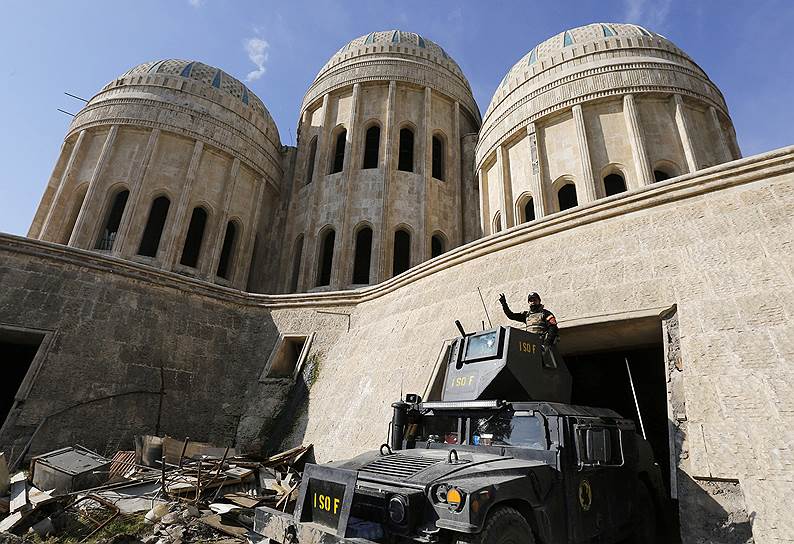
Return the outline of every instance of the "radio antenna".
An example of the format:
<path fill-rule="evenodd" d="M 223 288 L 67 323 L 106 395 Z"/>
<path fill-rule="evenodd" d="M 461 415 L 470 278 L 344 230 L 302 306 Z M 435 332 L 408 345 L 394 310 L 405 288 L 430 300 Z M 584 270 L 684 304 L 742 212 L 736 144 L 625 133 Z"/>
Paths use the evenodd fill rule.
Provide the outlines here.
<path fill-rule="evenodd" d="M 487 317 L 489 325 L 489 328 L 492 328 L 492 325 L 484 299 L 480 289 L 478 285 L 477 289 L 484 309 L 486 317 Z"/>
<path fill-rule="evenodd" d="M 633 380 L 627 357 L 624 357 L 624 359 L 628 375 L 633 397 L 638 417 L 643 438 L 647 440 L 647 438 L 643 422 L 637 397 Z"/>

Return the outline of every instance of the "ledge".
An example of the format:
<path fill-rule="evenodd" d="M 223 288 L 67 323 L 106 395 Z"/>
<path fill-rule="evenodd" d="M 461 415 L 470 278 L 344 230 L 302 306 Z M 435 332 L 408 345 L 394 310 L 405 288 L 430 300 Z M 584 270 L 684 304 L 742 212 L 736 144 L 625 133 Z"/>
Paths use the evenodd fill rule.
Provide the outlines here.
<path fill-rule="evenodd" d="M 762 179 L 794 171 L 794 145 L 715 166 L 561 212 L 489 236 L 451 250 L 440 256 L 424 262 L 385 282 L 356 290 L 278 295 L 247 293 L 141 264 L 94 252 L 8 234 L 0 233 L 0 250 L 32 255 L 63 263 L 131 278 L 190 293 L 246 306 L 261 307 L 272 309 L 313 308 L 351 306 L 379 298 L 432 274 L 516 245 L 602 220 L 749 183 Z"/>

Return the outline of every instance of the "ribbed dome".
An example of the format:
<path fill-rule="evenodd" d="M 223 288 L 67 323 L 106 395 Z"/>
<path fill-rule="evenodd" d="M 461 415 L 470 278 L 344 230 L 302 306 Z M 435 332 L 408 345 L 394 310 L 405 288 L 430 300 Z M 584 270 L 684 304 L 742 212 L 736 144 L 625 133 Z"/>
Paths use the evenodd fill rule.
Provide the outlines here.
<path fill-rule="evenodd" d="M 397 30 L 370 32 L 350 41 L 331 57 L 318 73 L 303 102 L 303 109 L 325 93 L 356 83 L 377 80 L 387 81 L 392 80 L 403 81 L 422 86 L 429 86 L 460 102 L 478 123 L 480 119 L 480 112 L 473 98 L 470 85 L 457 63 L 436 43 L 416 33 Z"/>
<path fill-rule="evenodd" d="M 163 60 L 147 62 L 136 66 L 124 73 L 121 78 L 137 75 L 150 74 L 163 74 L 174 75 L 198 81 L 231 95 L 273 122 L 271 116 L 260 99 L 241 82 L 220 69 L 200 62 L 176 59 Z"/>
<path fill-rule="evenodd" d="M 319 72 L 317 78 L 331 66 L 343 59 L 348 57 L 348 53 L 364 50 L 363 54 L 368 46 L 388 45 L 395 46 L 401 46 L 400 52 L 423 57 L 436 57 L 446 64 L 451 64 L 453 69 L 465 80 L 462 72 L 456 62 L 447 54 L 443 48 L 434 42 L 416 33 L 397 30 L 388 30 L 369 33 L 350 41 L 333 56 Z"/>

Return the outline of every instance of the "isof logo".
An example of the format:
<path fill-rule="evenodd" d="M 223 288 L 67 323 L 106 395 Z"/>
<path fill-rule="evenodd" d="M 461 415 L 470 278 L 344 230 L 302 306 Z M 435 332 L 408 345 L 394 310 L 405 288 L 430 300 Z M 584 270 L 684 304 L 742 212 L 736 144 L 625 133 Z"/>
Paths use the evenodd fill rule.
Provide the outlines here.
<path fill-rule="evenodd" d="M 453 387 L 461 387 L 472 386 L 475 376 L 471 375 L 472 376 L 462 376 L 456 377 L 452 380 L 451 385 Z"/>
<path fill-rule="evenodd" d="M 313 494 L 313 504 L 315 508 L 329 512 L 336 515 L 338 511 L 341 500 L 339 498 L 328 496 L 330 495 L 319 494 L 315 492 Z"/>
<path fill-rule="evenodd" d="M 520 352 L 531 353 L 536 353 L 537 349 L 537 344 L 536 344 L 529 342 L 519 342 L 519 350 Z"/>

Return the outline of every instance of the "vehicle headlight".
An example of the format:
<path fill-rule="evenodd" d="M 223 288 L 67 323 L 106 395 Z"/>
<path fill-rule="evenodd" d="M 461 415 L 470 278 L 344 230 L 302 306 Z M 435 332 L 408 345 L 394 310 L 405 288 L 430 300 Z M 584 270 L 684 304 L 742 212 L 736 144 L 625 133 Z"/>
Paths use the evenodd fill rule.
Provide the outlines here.
<path fill-rule="evenodd" d="M 407 501 L 405 497 L 401 495 L 393 495 L 390 499 L 388 505 L 388 511 L 390 519 L 394 524 L 402 525 L 406 521 Z"/>
<path fill-rule="evenodd" d="M 441 484 L 435 488 L 434 493 L 436 501 L 441 504 L 446 504 L 451 511 L 461 511 L 465 503 L 466 493 L 458 487 Z"/>

